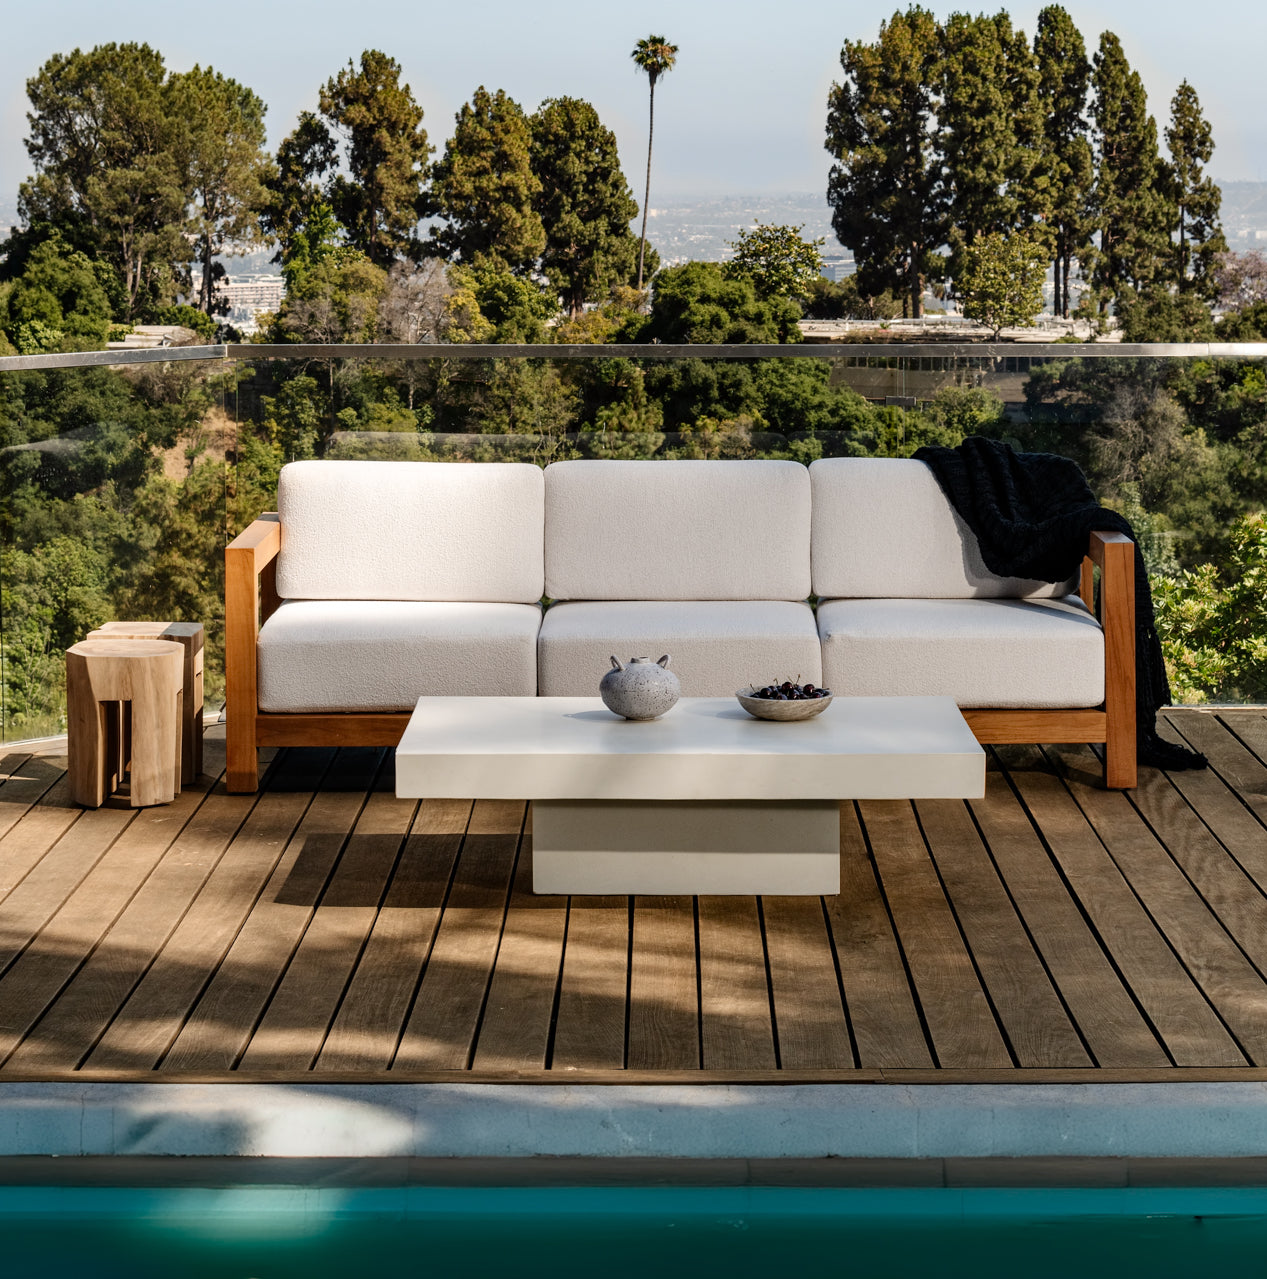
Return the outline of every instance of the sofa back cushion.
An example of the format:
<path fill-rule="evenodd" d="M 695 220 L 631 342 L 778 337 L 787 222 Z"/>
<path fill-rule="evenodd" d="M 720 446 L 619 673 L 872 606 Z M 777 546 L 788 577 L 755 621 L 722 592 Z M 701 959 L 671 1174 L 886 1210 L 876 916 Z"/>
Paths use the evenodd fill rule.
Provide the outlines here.
<path fill-rule="evenodd" d="M 284 598 L 534 603 L 543 593 L 544 482 L 540 467 L 519 463 L 444 463 L 349 461 L 301 461 L 283 467 L 278 485 L 278 509 L 282 532 L 276 588 Z"/>
<path fill-rule="evenodd" d="M 814 593 L 825 598 L 999 598 L 1062 597 L 1076 590 L 1076 583 L 1053 584 L 993 575 L 985 566 L 977 540 L 945 496 L 927 465 L 908 459 L 842 458 L 816 460 L 809 468 L 813 499 L 812 568 Z"/>
<path fill-rule="evenodd" d="M 583 461 L 556 462 L 546 468 L 546 593 L 550 598 L 576 600 L 803 600 L 810 591 L 810 485 L 804 466 L 784 461 Z"/>

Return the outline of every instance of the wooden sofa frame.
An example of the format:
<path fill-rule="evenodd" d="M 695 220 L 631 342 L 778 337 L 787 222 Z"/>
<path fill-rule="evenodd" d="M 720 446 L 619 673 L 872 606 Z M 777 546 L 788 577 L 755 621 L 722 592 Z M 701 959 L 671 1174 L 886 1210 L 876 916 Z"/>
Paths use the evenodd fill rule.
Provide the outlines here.
<path fill-rule="evenodd" d="M 396 746 L 408 722 L 409 713 L 261 713 L 258 708 L 256 648 L 259 628 L 280 603 L 275 584 L 276 560 L 281 544 L 281 527 L 276 513 L 263 514 L 226 548 L 226 638 L 227 790 L 237 793 L 254 792 L 258 786 L 258 748 L 288 746 Z M 1080 593 L 1087 606 L 1095 612 L 1094 570 L 1100 572 L 1099 615 L 1105 638 L 1105 701 L 1100 707 L 1068 710 L 965 709 L 963 716 L 981 744 L 1056 742 L 1105 744 L 1104 778 L 1107 789 L 1127 789 L 1136 786 L 1135 628 L 1134 623 L 1134 545 L 1120 533 L 1094 532 L 1082 567 Z"/>

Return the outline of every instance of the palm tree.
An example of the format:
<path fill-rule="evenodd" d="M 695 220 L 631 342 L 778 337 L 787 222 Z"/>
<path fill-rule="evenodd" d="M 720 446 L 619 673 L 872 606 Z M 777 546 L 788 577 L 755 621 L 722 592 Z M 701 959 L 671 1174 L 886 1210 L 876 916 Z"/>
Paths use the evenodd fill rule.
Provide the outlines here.
<path fill-rule="evenodd" d="M 654 124 L 654 92 L 658 78 L 673 68 L 679 47 L 668 43 L 663 35 L 652 35 L 639 41 L 631 55 L 637 66 L 648 74 L 650 87 L 650 110 L 647 169 L 640 243 L 637 288 L 642 291 L 651 164 L 652 144 Z"/>

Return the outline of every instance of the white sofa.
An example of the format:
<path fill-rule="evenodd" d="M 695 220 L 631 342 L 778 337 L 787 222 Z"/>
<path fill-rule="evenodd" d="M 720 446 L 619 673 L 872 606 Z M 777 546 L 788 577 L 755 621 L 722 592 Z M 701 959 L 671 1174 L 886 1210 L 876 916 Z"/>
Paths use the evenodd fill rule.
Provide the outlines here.
<path fill-rule="evenodd" d="M 1100 620 L 1074 592 L 1075 586 L 1002 579 L 986 571 L 975 540 L 922 463 L 887 459 L 824 459 L 807 467 L 784 461 L 676 462 L 568 461 L 540 468 L 518 463 L 302 462 L 282 468 L 276 515 L 260 517 L 226 552 L 226 660 L 230 791 L 255 789 L 259 745 L 395 744 L 419 695 L 593 695 L 610 657 L 671 653 L 685 696 L 724 696 L 749 683 L 800 676 L 845 695 L 947 695 L 955 697 L 981 741 L 1092 741 L 1108 743 L 1106 781 L 1117 786 L 1134 785 L 1134 692 L 1131 545 L 1117 534 L 1094 535 L 1092 552 L 1104 576 Z M 1079 583 L 1090 601 L 1090 568 Z"/>

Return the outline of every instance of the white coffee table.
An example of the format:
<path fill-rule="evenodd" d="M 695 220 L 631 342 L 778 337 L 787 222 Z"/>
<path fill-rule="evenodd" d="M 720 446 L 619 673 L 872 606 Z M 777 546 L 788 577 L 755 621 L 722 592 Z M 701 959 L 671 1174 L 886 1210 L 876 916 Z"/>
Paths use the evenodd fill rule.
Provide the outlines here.
<path fill-rule="evenodd" d="M 555 894 L 822 894 L 839 892 L 839 802 L 844 799 L 981 797 L 984 793 L 985 755 L 950 698 L 840 698 L 810 722 L 780 723 L 753 720 L 733 699 L 685 698 L 662 720 L 630 723 L 608 712 L 598 698 L 426 697 L 420 699 L 396 751 L 396 792 L 406 798 L 532 799 L 534 891 Z"/>

